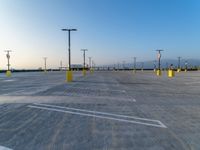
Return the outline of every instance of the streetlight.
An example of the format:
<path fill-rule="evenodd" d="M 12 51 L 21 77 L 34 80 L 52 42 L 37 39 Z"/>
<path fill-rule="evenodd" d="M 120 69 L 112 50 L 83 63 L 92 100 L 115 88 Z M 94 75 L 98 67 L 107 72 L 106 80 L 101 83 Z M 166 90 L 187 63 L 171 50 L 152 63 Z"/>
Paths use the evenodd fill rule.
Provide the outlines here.
<path fill-rule="evenodd" d="M 85 77 L 86 73 L 86 66 L 85 63 L 86 65 L 85 60 L 85 52 L 89 50 L 86 49 L 81 49 L 82 52 L 83 50 L 83 74 Z"/>
<path fill-rule="evenodd" d="M 46 65 L 47 57 L 43 57 L 44 61 L 44 72 L 46 73 L 47 72 Z"/>
<path fill-rule="evenodd" d="M 156 50 L 158 53 L 157 58 L 158 56 L 158 66 L 157 75 L 160 76 L 161 76 L 161 51 L 165 51 L 163 50 Z"/>
<path fill-rule="evenodd" d="M 186 59 L 185 64 L 185 72 L 187 72 L 188 68 L 188 61 Z"/>
<path fill-rule="evenodd" d="M 141 71 L 144 71 L 144 62 L 142 62 L 141 65 Z"/>
<path fill-rule="evenodd" d="M 62 29 L 60 30 L 68 32 L 68 51 L 69 55 L 68 53 L 69 61 L 69 68 L 67 73 L 66 71 L 66 80 L 67 82 L 71 82 L 73 79 L 73 75 L 71 69 L 71 52 L 70 47 L 71 49 L 70 45 L 71 47 L 70 39 L 71 41 L 70 37 L 71 31 L 77 31 L 77 29 Z"/>
<path fill-rule="evenodd" d="M 180 63 L 181 61 L 181 57 L 178 57 L 178 65 L 177 72 L 181 72 L 181 67 Z"/>
<path fill-rule="evenodd" d="M 136 73 L 136 61 L 137 57 L 133 57 L 134 61 L 134 73 Z"/>
<path fill-rule="evenodd" d="M 9 77 L 11 76 L 10 65 L 10 52 L 13 52 L 10 50 L 6 50 L 4 51 L 8 54 L 6 54 L 7 60 L 8 64 L 7 62 L 7 67 L 6 76 Z"/>

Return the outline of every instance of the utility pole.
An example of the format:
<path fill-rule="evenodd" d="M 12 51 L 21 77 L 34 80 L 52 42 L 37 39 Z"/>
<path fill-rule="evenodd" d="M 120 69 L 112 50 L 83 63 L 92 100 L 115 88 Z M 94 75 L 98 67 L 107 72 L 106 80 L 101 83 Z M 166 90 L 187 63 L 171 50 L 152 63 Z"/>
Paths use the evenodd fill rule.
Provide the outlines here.
<path fill-rule="evenodd" d="M 71 82 L 73 78 L 73 75 L 71 71 L 71 45 L 70 41 L 71 43 L 70 39 L 71 41 L 70 37 L 71 39 L 70 35 L 71 31 L 77 31 L 77 29 L 62 29 L 60 30 L 68 32 L 68 52 L 69 62 L 69 66 L 68 73 L 66 75 L 67 79 L 66 80 L 67 82 Z"/>
<path fill-rule="evenodd" d="M 44 71 L 46 74 L 47 69 L 46 68 L 47 57 L 43 57 L 44 61 Z"/>
<path fill-rule="evenodd" d="M 157 54 L 158 60 L 158 66 L 157 75 L 160 76 L 161 76 L 161 51 L 164 51 L 162 50 L 155 50 L 159 53 Z"/>

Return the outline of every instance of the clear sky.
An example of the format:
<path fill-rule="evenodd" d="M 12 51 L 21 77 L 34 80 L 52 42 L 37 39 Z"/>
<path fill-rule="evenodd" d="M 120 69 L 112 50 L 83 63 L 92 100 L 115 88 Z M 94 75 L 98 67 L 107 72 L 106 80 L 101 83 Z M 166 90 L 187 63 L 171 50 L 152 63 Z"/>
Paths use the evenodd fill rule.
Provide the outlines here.
<path fill-rule="evenodd" d="M 178 55 L 187 58 L 193 58 L 198 59 L 200 55 L 200 0 L 0 0 L 0 68 L 6 68 L 6 59 L 4 50 L 10 49 L 14 51 L 11 54 L 11 63 L 13 68 L 36 68 L 43 67 L 43 57 L 48 57 L 48 67 L 58 67 L 62 59 L 64 65 L 68 61 L 67 45 L 67 34 L 59 29 L 64 28 L 77 28 L 78 32 L 73 32 L 71 37 L 72 51 L 72 63 L 81 64 L 83 62 L 81 48 L 87 48 L 89 51 L 85 54 L 94 58 L 96 64 L 111 64 L 124 61 L 131 62 L 134 56 L 138 57 L 138 61 L 154 60 L 156 57 L 155 49 L 164 49 L 163 55 L 163 59 L 176 59 Z"/>

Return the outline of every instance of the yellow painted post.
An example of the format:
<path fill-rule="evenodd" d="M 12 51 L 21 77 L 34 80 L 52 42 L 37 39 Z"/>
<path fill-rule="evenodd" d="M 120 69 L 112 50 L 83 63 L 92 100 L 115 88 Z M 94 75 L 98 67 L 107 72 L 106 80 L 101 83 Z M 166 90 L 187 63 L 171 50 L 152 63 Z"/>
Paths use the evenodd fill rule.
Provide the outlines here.
<path fill-rule="evenodd" d="M 6 71 L 6 75 L 7 77 L 11 77 L 11 71 L 7 70 L 9 71 Z"/>
<path fill-rule="evenodd" d="M 174 70 L 170 69 L 168 71 L 168 77 L 171 78 L 175 76 L 175 74 Z"/>
<path fill-rule="evenodd" d="M 84 68 L 82 72 L 83 76 L 86 76 L 86 70 Z"/>
<path fill-rule="evenodd" d="M 66 71 L 66 82 L 72 82 L 73 78 L 73 72 L 71 70 L 67 70 L 69 71 Z"/>
<path fill-rule="evenodd" d="M 187 72 L 187 69 L 185 69 L 185 72 Z"/>
<path fill-rule="evenodd" d="M 157 76 L 161 76 L 162 74 L 161 70 L 157 70 L 156 73 Z"/>
<path fill-rule="evenodd" d="M 177 70 L 178 73 L 182 71 L 181 70 L 179 67 Z"/>

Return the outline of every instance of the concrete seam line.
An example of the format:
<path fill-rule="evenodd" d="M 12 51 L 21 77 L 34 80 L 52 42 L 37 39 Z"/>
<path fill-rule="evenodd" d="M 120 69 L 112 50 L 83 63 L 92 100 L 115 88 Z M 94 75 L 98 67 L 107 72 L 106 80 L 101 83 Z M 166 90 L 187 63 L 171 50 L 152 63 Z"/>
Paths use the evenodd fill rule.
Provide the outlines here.
<path fill-rule="evenodd" d="M 149 123 L 145 123 L 137 121 L 133 121 L 122 119 L 115 118 L 111 117 L 102 116 L 93 114 L 89 114 L 85 113 L 76 112 L 61 110 L 53 108 L 44 107 L 29 105 L 26 107 L 33 108 L 47 110 L 55 111 L 60 112 L 73 114 L 78 115 L 92 117 L 100 118 L 105 119 L 113 120 L 123 122 L 136 124 L 140 124 L 148 126 L 158 127 L 163 128 L 167 128 L 161 125 L 158 125 Z"/>

